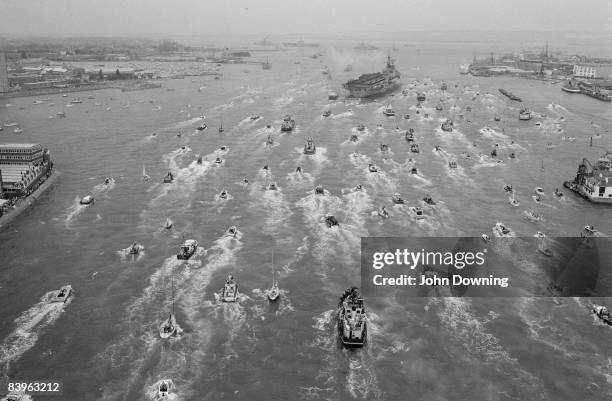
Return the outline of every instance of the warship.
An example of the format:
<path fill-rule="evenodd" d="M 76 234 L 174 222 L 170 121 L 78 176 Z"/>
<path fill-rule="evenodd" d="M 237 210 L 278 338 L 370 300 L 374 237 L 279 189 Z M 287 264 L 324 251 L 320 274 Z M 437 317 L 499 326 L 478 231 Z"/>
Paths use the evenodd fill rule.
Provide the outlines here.
<path fill-rule="evenodd" d="M 393 59 L 388 55 L 385 69 L 381 72 L 363 74 L 357 78 L 349 81 L 343 84 L 343 88 L 349 91 L 349 96 L 352 97 L 363 98 L 381 94 L 395 89 L 399 84 L 400 74 L 395 68 Z"/>

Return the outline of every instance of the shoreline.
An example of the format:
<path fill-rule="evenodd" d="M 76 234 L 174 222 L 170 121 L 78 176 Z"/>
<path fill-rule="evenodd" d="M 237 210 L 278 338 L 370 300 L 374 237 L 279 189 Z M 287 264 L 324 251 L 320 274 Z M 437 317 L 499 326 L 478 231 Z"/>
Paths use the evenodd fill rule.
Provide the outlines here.
<path fill-rule="evenodd" d="M 24 211 L 34 204 L 37 199 L 52 185 L 60 171 L 54 171 L 50 177 L 33 193 L 27 197 L 21 200 L 15 207 L 11 209 L 5 214 L 0 218 L 0 230 L 1 230 Z"/>

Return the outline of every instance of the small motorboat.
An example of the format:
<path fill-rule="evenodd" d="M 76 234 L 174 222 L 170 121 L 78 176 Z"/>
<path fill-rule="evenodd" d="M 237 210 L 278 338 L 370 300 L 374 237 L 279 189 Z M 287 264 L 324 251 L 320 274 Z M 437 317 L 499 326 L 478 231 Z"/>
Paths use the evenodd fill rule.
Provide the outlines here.
<path fill-rule="evenodd" d="M 532 195 L 532 198 L 535 203 L 540 204 L 542 201 L 541 197 L 538 195 Z"/>
<path fill-rule="evenodd" d="M 270 302 L 274 302 L 277 301 L 280 295 L 280 291 L 274 274 L 273 275 L 273 282 L 272 286 L 267 292 L 267 296 Z"/>
<path fill-rule="evenodd" d="M 384 219 L 385 219 L 389 218 L 389 214 L 385 207 L 386 206 L 383 206 L 377 210 L 377 214 Z"/>
<path fill-rule="evenodd" d="M 458 168 L 457 167 L 457 162 L 454 160 L 453 160 L 448 163 L 449 168 L 454 169 Z"/>
<path fill-rule="evenodd" d="M 443 107 L 441 103 L 438 103 L 435 108 L 438 111 L 443 111 Z"/>
<path fill-rule="evenodd" d="M 78 97 L 77 97 L 69 102 L 72 104 L 78 104 L 82 103 L 82 100 Z"/>
<path fill-rule="evenodd" d="M 274 140 L 273 139 L 271 136 L 272 135 L 268 135 L 267 139 L 266 140 L 266 145 L 268 146 L 272 146 L 274 144 Z"/>
<path fill-rule="evenodd" d="M 104 184 L 107 185 L 111 184 L 114 181 L 112 177 L 106 177 L 104 180 Z"/>
<path fill-rule="evenodd" d="M 281 132 L 291 132 L 295 127 L 295 122 L 290 115 L 286 115 L 283 119 L 283 121 L 281 125 Z"/>
<path fill-rule="evenodd" d="M 249 184 L 249 181 L 247 177 L 246 176 L 243 180 L 243 184 Z"/>
<path fill-rule="evenodd" d="M 496 115 L 494 118 L 494 121 L 498 122 L 502 119 L 500 117 Z"/>
<path fill-rule="evenodd" d="M 161 399 L 169 396 L 173 386 L 171 380 L 165 379 L 159 382 L 157 391 L 157 395 L 158 399 Z"/>
<path fill-rule="evenodd" d="M 530 109 L 524 108 L 519 111 L 519 120 L 524 120 L 522 121 L 529 120 L 532 118 Z"/>
<path fill-rule="evenodd" d="M 164 228 L 167 230 L 171 229 L 173 226 L 173 221 L 169 218 L 167 218 L 164 224 Z"/>
<path fill-rule="evenodd" d="M 392 195 L 392 202 L 395 204 L 404 204 L 405 202 L 405 201 L 401 196 L 399 193 L 396 193 Z"/>
<path fill-rule="evenodd" d="M 513 231 L 502 223 L 501 222 L 497 222 L 492 231 L 498 237 L 514 237 L 515 235 Z"/>
<path fill-rule="evenodd" d="M 373 173 L 378 172 L 378 168 L 373 164 L 371 162 L 368 166 L 368 170 Z"/>
<path fill-rule="evenodd" d="M 405 135 L 405 138 L 407 142 L 413 142 L 414 140 L 414 131 L 412 128 L 408 130 Z"/>
<path fill-rule="evenodd" d="M 410 119 L 410 115 L 408 114 L 406 114 L 402 117 L 405 119 Z"/>
<path fill-rule="evenodd" d="M 238 297 L 238 285 L 234 279 L 232 275 L 228 275 L 224 286 L 221 290 L 221 300 L 224 302 L 236 302 Z"/>
<path fill-rule="evenodd" d="M 387 153 L 389 150 L 389 145 L 387 144 L 380 144 L 379 148 L 382 153 Z"/>
<path fill-rule="evenodd" d="M 331 111 L 329 110 L 325 110 L 322 115 L 323 117 L 327 117 L 331 116 Z"/>
<path fill-rule="evenodd" d="M 266 127 L 267 129 L 271 129 L 272 128 L 271 124 L 267 124 Z"/>
<path fill-rule="evenodd" d="M 490 242 L 491 240 L 490 236 L 486 234 L 482 234 L 481 237 L 485 242 Z"/>
<path fill-rule="evenodd" d="M 511 185 L 505 184 L 503 188 L 505 192 L 513 192 L 513 187 Z"/>
<path fill-rule="evenodd" d="M 223 162 L 223 160 L 219 157 L 217 157 L 214 162 L 217 165 L 221 165 Z"/>
<path fill-rule="evenodd" d="M 418 171 L 416 167 L 412 167 L 414 168 L 411 168 L 411 174 L 416 175 L 418 174 Z"/>
<path fill-rule="evenodd" d="M 142 249 L 142 245 L 138 244 L 137 242 L 133 242 L 133 243 L 129 248 L 129 254 L 133 255 L 137 255 Z"/>
<path fill-rule="evenodd" d="M 235 226 L 229 226 L 225 233 L 226 236 L 233 237 L 235 238 L 237 236 L 238 232 L 237 227 Z"/>
<path fill-rule="evenodd" d="M 325 193 L 324 189 L 322 185 L 317 185 L 314 190 L 314 193 L 319 195 L 323 195 Z"/>
<path fill-rule="evenodd" d="M 334 226 L 338 226 L 339 224 L 338 220 L 332 215 L 328 213 L 328 214 L 325 215 L 325 222 L 328 228 L 330 228 Z"/>
<path fill-rule="evenodd" d="M 316 147 L 314 143 L 314 141 L 312 137 L 308 137 L 305 145 L 303 151 L 304 154 L 315 154 L 316 152 Z"/>
<path fill-rule="evenodd" d="M 491 157 L 497 157 L 497 150 L 495 147 L 491 152 L 491 154 L 490 152 Z"/>
<path fill-rule="evenodd" d="M 203 163 L 203 159 L 201 155 L 199 155 L 196 162 L 197 162 L 198 165 L 201 165 Z"/>
<path fill-rule="evenodd" d="M 263 170 L 268 171 L 269 170 L 269 166 L 267 164 L 262 167 Z"/>
<path fill-rule="evenodd" d="M 545 241 L 542 239 L 537 249 L 540 253 L 547 257 L 551 257 L 552 255 L 552 251 L 545 245 Z"/>
<path fill-rule="evenodd" d="M 509 155 L 509 158 L 514 159 L 516 158 L 516 156 L 515 152 L 511 152 Z"/>
<path fill-rule="evenodd" d="M 427 195 L 426 195 L 423 199 L 424 202 L 429 205 L 436 205 L 436 203 L 431 196 Z"/>
<path fill-rule="evenodd" d="M 79 203 L 82 205 L 89 205 L 93 203 L 94 203 L 94 197 L 91 195 L 87 195 L 80 199 Z"/>
<path fill-rule="evenodd" d="M 295 172 L 298 173 L 302 173 L 302 169 L 301 166 L 297 166 Z"/>
<path fill-rule="evenodd" d="M 220 125 L 218 129 L 219 134 L 220 133 L 223 133 L 224 131 L 224 129 L 222 125 Z"/>
<path fill-rule="evenodd" d="M 58 112 L 55 114 L 60 118 L 64 118 L 66 117 L 66 113 L 62 111 Z"/>
<path fill-rule="evenodd" d="M 198 131 L 202 131 L 206 129 L 207 127 L 207 125 L 203 123 L 204 124 L 199 125 L 197 128 Z"/>
<path fill-rule="evenodd" d="M 163 179 L 163 183 L 172 183 L 174 179 L 174 177 L 171 171 L 168 171 L 168 172 L 164 178 Z"/>
<path fill-rule="evenodd" d="M 541 196 L 545 195 L 544 189 L 540 187 L 535 187 L 534 189 L 534 193 L 539 196 Z"/>
<path fill-rule="evenodd" d="M 24 131 L 20 128 L 19 127 L 15 128 L 13 132 L 17 134 L 19 134 L 23 132 Z"/>
<path fill-rule="evenodd" d="M 417 100 L 418 102 L 422 102 L 426 100 L 426 95 L 422 92 L 418 92 L 417 95 Z"/>
<path fill-rule="evenodd" d="M 254 121 L 259 119 L 261 117 L 257 114 L 253 114 L 250 116 L 250 120 Z"/>
<path fill-rule="evenodd" d="M 592 311 L 595 315 L 597 317 L 603 322 L 609 325 L 612 325 L 612 315 L 608 309 L 604 306 L 594 305 L 592 309 Z"/>
<path fill-rule="evenodd" d="M 443 131 L 448 132 L 452 132 L 453 130 L 453 121 L 449 118 L 444 122 L 442 123 L 441 128 Z"/>
<path fill-rule="evenodd" d="M 395 116 L 395 112 L 391 106 L 389 105 L 383 109 L 383 114 L 386 116 Z"/>
<path fill-rule="evenodd" d="M 538 212 L 536 212 L 532 210 L 526 210 L 524 213 L 524 214 L 528 220 L 533 221 L 541 221 L 543 218 L 542 214 Z"/>
<path fill-rule="evenodd" d="M 414 206 L 409 208 L 410 213 L 418 220 L 424 219 L 425 217 L 422 208 L 418 206 Z"/>
<path fill-rule="evenodd" d="M 509 197 L 509 201 L 510 205 L 514 207 L 518 207 L 520 204 L 520 203 L 515 197 L 515 193 L 512 189 L 512 195 L 513 196 Z"/>
<path fill-rule="evenodd" d="M 354 134 L 351 134 L 350 138 L 349 139 L 350 142 L 354 142 L 355 143 L 359 141 L 359 139 L 358 135 Z"/>
<path fill-rule="evenodd" d="M 362 184 L 359 184 L 353 189 L 358 192 L 362 192 L 364 190 Z"/>
<path fill-rule="evenodd" d="M 557 187 L 554 192 L 554 195 L 559 199 L 564 197 L 564 195 Z"/>
<path fill-rule="evenodd" d="M 223 189 L 220 193 L 219 195 L 219 199 L 223 200 L 227 200 L 228 196 L 228 194 L 227 190 Z"/>
<path fill-rule="evenodd" d="M 162 339 L 166 339 L 176 334 L 177 333 L 176 324 L 176 320 L 172 313 L 170 313 L 168 319 L 164 320 L 164 322 L 160 325 L 159 332 L 160 336 Z"/>
<path fill-rule="evenodd" d="M 414 143 L 412 143 L 411 148 L 410 147 L 411 152 L 415 153 L 419 153 L 419 148 L 418 144 Z"/>
<path fill-rule="evenodd" d="M 229 149 L 227 145 L 221 145 L 219 149 L 219 150 L 225 152 L 229 150 L 227 149 Z"/>
<path fill-rule="evenodd" d="M 275 182 L 271 182 L 268 186 L 267 190 L 277 190 L 278 188 L 277 184 Z"/>
<path fill-rule="evenodd" d="M 72 289 L 71 285 L 65 285 L 60 288 L 49 300 L 49 302 L 59 302 L 63 303 L 67 301 L 70 297 L 72 294 Z"/>
<path fill-rule="evenodd" d="M 185 240 L 183 244 L 179 246 L 179 252 L 177 255 L 177 259 L 182 260 L 187 260 L 191 258 L 195 253 L 197 249 L 198 245 L 197 241 L 192 239 L 187 239 L 189 240 Z"/>
<path fill-rule="evenodd" d="M 546 235 L 542 232 L 538 231 L 538 233 L 537 231 L 535 235 L 534 233 L 534 237 L 537 238 L 541 239 L 546 237 Z"/>
<path fill-rule="evenodd" d="M 363 124 L 359 124 L 356 129 L 359 131 L 363 131 L 365 130 L 365 126 Z"/>

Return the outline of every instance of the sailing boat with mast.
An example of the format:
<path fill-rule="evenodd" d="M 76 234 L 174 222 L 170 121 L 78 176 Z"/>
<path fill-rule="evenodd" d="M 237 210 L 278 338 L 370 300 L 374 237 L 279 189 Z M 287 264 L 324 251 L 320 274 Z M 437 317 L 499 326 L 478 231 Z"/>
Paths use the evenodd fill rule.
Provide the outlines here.
<path fill-rule="evenodd" d="M 510 198 L 509 196 L 509 202 L 511 206 L 517 207 L 521 204 L 520 203 L 515 197 L 515 192 L 513 188 L 512 190 L 512 194 Z"/>
<path fill-rule="evenodd" d="M 142 178 L 143 182 L 145 182 L 149 180 L 150 179 L 149 175 L 147 175 L 145 167 L 145 165 L 143 165 L 142 172 Z"/>
<path fill-rule="evenodd" d="M 279 299 L 280 294 L 279 287 L 278 289 L 278 284 L 275 278 L 275 273 L 273 269 L 273 280 L 272 287 L 268 290 L 267 295 L 268 298 L 270 302 L 274 302 Z M 274 254 L 272 252 L 272 266 L 274 269 L 274 265 L 273 258 Z"/>
<path fill-rule="evenodd" d="M 222 121 L 221 119 L 220 125 L 218 129 L 219 134 L 220 133 L 223 133 L 224 132 L 223 123 L 222 125 Z"/>
<path fill-rule="evenodd" d="M 173 275 L 171 271 L 171 285 L 172 289 L 171 294 L 172 303 L 171 310 L 168 317 L 162 324 L 159 329 L 159 334 L 162 339 L 166 339 L 172 336 L 177 334 L 177 330 L 176 326 L 177 326 L 175 315 L 174 289 Z"/>

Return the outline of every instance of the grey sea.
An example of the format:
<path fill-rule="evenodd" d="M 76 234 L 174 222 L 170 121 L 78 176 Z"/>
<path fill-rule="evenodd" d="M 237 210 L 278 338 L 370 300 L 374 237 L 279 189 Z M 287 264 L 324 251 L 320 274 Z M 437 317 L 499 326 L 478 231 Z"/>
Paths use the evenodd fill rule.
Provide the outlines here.
<path fill-rule="evenodd" d="M 357 74 L 382 70 L 387 52 L 353 52 L 354 43 L 327 43 L 319 49 L 296 49 L 267 53 L 273 68 L 264 71 L 259 64 L 223 65 L 219 81 L 207 76 L 165 80 L 162 88 L 129 92 L 107 90 L 48 96 L 41 104 L 32 104 L 37 98 L 0 99 L 0 122 L 18 121 L 24 133 L 0 132 L 0 142 L 35 142 L 49 148 L 59 177 L 34 205 L 0 231 L 0 366 L 2 379 L 61 379 L 64 394 L 33 397 L 48 400 L 152 400 L 159 380 L 169 378 L 175 386 L 174 400 L 612 400 L 612 328 L 597 321 L 589 307 L 610 299 L 564 298 L 368 298 L 368 342 L 363 349 L 347 350 L 338 341 L 334 312 L 340 295 L 349 286 L 360 286 L 360 238 L 367 236 L 480 236 L 502 221 L 520 236 L 531 237 L 539 230 L 549 236 L 577 236 L 587 223 L 606 235 L 612 233 L 611 209 L 590 203 L 567 192 L 560 200 L 552 192 L 574 176 L 582 157 L 594 160 L 610 148 L 611 105 L 588 97 L 561 92 L 560 83 L 507 77 L 479 78 L 459 74 L 459 65 L 471 62 L 473 46 L 434 40 L 388 50 L 402 76 L 402 89 L 374 100 L 327 100 L 328 92 Z M 180 336 L 162 342 L 157 329 L 171 308 L 172 283 Z M 221 303 L 215 296 L 229 273 L 241 287 L 238 303 Z M 534 113 L 532 121 L 518 121 L 519 104 L 504 97 L 498 87 L 515 92 Z M 200 249 L 187 263 L 175 257 L 183 239 L 197 239 Z M 69 282 L 76 292 L 67 304 L 47 304 L 52 292 Z M 269 303 L 265 295 L 275 270 L 282 294 L 276 304 Z M 421 153 L 414 153 L 398 129 L 413 128 Z M 537 269 L 537 256 L 517 258 L 515 269 Z M 291 133 L 279 132 L 285 114 L 293 115 L 297 128 Z M 510 207 L 504 184 L 512 184 L 521 207 Z M 318 153 L 310 156 L 301 152 L 307 137 L 313 137 Z M 329 230 L 322 220 L 327 212 L 337 217 L 341 225 Z M 535 224 L 524 217 L 528 209 L 537 209 L 545 218 Z M 408 207 L 421 205 L 427 218 L 416 221 Z M 541 205 L 531 200 L 535 186 L 545 190 Z M 440 123 L 452 117 L 456 130 L 443 133 Z M 145 250 L 135 257 L 127 249 L 136 240 Z M 424 92 L 427 99 L 417 115 L 416 92 Z M 82 206 L 78 200 L 89 193 L 95 197 L 94 205 Z M 375 211 L 384 204 L 392 217 L 383 221 Z M 392 205 L 393 193 L 401 193 L 407 204 Z M 240 230 L 235 239 L 224 234 L 231 224 Z M 395 108 L 396 118 L 381 114 L 387 104 Z M 170 185 L 161 182 L 169 169 L 176 177 Z M 438 204 L 427 206 L 421 199 L 428 193 Z M 175 222 L 171 231 L 162 228 L 167 216 Z M 312 193 L 318 183 L 325 188 L 324 196 Z M 378 174 L 368 173 L 369 162 L 379 166 Z M 217 196 L 224 188 L 230 194 L 225 201 Z M 381 143 L 390 145 L 388 154 L 378 150 Z M 450 160 L 457 160 L 458 169 L 447 167 Z M 358 134 L 359 142 L 349 142 L 350 134 Z M 497 143 L 498 158 L 489 156 Z M 83 103 L 68 103 L 78 95 Z M 265 189 L 273 181 L 279 190 Z M 151 180 L 142 181 L 143 168 Z M 366 191 L 352 191 L 360 183 Z"/>

